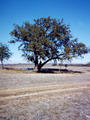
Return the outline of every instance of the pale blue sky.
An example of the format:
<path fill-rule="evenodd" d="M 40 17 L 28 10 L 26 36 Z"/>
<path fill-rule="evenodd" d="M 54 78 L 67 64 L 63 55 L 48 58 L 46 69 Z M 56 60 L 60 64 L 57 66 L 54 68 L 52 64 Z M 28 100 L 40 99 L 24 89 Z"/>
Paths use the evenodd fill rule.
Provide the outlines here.
<path fill-rule="evenodd" d="M 90 0 L 0 0 L 0 42 L 8 44 L 8 42 L 11 38 L 9 34 L 12 31 L 14 22 L 16 24 L 17 24 L 21 25 L 23 22 L 28 21 L 32 23 L 34 19 L 42 17 L 46 17 L 51 16 L 52 18 L 56 18 L 59 19 L 64 18 L 64 22 L 67 24 L 70 24 L 72 33 L 73 36 L 79 39 L 79 41 L 84 43 L 88 46 L 86 47 L 90 47 L 90 9 Z M 10 50 L 11 50 L 13 54 L 10 60 L 7 62 L 5 63 L 22 63 L 27 61 L 25 59 L 21 57 L 21 52 L 17 50 L 17 44 L 11 45 L 9 43 Z M 74 60 L 73 62 L 80 63 L 85 63 L 90 62 L 90 54 L 86 54 L 84 59 L 80 59 L 80 58 Z"/>

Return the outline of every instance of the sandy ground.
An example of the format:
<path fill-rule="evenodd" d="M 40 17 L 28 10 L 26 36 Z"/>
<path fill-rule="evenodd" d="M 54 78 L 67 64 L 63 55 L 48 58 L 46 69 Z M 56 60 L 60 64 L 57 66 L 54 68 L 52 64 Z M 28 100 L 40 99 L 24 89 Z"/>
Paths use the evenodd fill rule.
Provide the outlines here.
<path fill-rule="evenodd" d="M 62 73 L 56 74 L 50 73 L 52 74 L 46 73 L 33 73 L 26 71 L 28 72 L 9 70 L 1 70 L 0 68 L 0 120 L 90 120 L 90 67 L 70 67 L 67 69 L 75 71 L 79 71 L 82 73 Z M 11 67 L 16 67 L 21 68 L 21 66 L 13 66 Z"/>

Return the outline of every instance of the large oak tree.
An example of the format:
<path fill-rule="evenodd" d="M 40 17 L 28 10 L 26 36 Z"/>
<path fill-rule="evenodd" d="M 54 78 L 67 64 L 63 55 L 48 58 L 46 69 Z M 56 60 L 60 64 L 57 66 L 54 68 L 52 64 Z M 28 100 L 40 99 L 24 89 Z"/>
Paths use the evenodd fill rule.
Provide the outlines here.
<path fill-rule="evenodd" d="M 32 24 L 28 22 L 23 23 L 21 26 L 17 25 L 15 25 L 13 30 L 10 32 L 11 36 L 13 36 L 13 40 L 10 41 L 11 43 L 20 42 L 20 44 L 19 49 L 23 51 L 23 56 L 25 56 L 28 60 L 32 61 L 35 65 L 35 68 L 37 68 L 39 72 L 41 68 L 41 67 L 47 63 L 48 62 L 52 60 L 59 59 L 57 60 L 67 59 L 69 60 L 73 58 L 74 57 L 81 56 L 86 53 L 88 52 L 87 48 L 84 43 L 79 43 L 78 40 L 73 38 L 71 33 L 70 26 L 65 24 L 64 25 L 63 18 L 61 21 L 56 19 L 50 18 L 52 17 L 48 17 L 46 18 L 42 18 L 36 19 L 34 20 L 34 24 Z"/>

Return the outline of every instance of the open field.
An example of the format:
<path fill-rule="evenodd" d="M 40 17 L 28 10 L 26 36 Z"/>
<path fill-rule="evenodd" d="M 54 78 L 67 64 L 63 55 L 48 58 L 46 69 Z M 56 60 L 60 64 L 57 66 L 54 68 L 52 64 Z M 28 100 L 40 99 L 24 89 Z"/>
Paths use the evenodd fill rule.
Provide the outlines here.
<path fill-rule="evenodd" d="M 18 69 L 24 68 L 28 68 L 31 66 L 25 65 L 14 65 L 6 67 L 15 68 L 15 70 L 5 70 L 7 69 L 1 70 L 0 68 L 0 120 L 90 120 L 90 67 L 82 66 L 81 67 L 71 66 L 68 67 L 69 70 L 77 71 L 78 72 L 62 73 L 57 72 L 55 73 L 33 73 L 29 71 L 20 70 Z M 50 69 L 54 67 L 55 69 L 59 69 L 59 66 L 48 66 Z M 47 68 L 47 66 L 44 67 Z"/>

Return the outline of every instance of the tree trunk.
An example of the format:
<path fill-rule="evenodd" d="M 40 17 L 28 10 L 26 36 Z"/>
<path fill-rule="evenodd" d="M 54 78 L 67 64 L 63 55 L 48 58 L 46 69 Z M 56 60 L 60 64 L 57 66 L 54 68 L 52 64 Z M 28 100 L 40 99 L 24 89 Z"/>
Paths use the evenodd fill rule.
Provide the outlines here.
<path fill-rule="evenodd" d="M 38 72 L 42 71 L 41 70 L 41 66 L 39 64 L 38 66 Z"/>
<path fill-rule="evenodd" d="M 41 61 L 40 63 L 35 65 L 34 70 L 34 71 L 39 72 L 41 71 L 42 66 Z"/>
<path fill-rule="evenodd" d="M 34 71 L 36 71 L 37 73 L 38 69 L 38 65 L 35 65 L 34 67 Z"/>
<path fill-rule="evenodd" d="M 38 71 L 38 56 L 36 56 L 34 63 L 35 64 L 34 69 L 34 71 Z"/>
<path fill-rule="evenodd" d="M 37 65 L 35 65 L 34 70 L 34 71 L 39 72 L 41 71 L 41 67 L 43 67 L 39 64 Z"/>
<path fill-rule="evenodd" d="M 3 61 L 1 61 L 1 68 L 4 69 Z"/>

